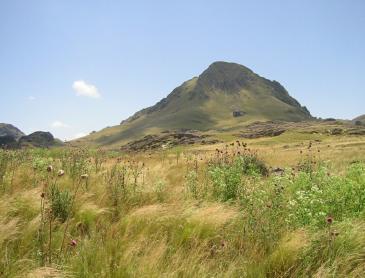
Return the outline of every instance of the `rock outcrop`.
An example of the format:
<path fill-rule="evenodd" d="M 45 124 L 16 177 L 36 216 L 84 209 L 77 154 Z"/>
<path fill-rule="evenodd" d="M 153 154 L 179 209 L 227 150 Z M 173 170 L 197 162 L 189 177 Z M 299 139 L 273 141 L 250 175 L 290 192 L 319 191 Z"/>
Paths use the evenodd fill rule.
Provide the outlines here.
<path fill-rule="evenodd" d="M 133 141 L 121 147 L 122 150 L 129 151 L 143 151 L 152 150 L 165 149 L 180 145 L 190 145 L 199 144 L 201 145 L 214 144 L 220 141 L 208 135 L 203 135 L 196 131 L 182 131 L 184 130 L 177 132 L 164 131 L 159 134 L 155 135 L 148 135 L 139 140 Z"/>

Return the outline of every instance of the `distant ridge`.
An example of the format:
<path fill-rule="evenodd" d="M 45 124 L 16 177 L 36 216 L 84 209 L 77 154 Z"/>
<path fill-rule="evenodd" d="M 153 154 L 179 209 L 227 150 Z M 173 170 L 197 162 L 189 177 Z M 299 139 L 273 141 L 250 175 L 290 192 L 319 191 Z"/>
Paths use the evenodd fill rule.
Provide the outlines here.
<path fill-rule="evenodd" d="M 25 135 L 21 130 L 14 126 L 10 124 L 2 123 L 0 123 L 0 137 L 7 136 L 9 136 L 17 140 L 21 137 Z"/>
<path fill-rule="evenodd" d="M 21 130 L 14 126 L 10 124 L 0 123 L 0 148 L 15 148 L 32 147 L 45 148 L 57 146 L 62 146 L 63 142 L 59 140 L 54 138 L 52 134 L 48 132 L 37 131 L 26 136 Z"/>

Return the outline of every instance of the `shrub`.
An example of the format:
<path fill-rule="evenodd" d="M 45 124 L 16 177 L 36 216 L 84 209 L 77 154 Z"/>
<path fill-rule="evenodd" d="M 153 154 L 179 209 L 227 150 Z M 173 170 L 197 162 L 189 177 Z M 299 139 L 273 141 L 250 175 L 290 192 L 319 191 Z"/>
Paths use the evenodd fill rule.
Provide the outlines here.
<path fill-rule="evenodd" d="M 185 178 L 186 179 L 186 183 L 187 193 L 188 193 L 194 198 L 198 198 L 199 194 L 198 195 L 199 189 L 198 175 L 197 171 L 193 170 L 192 170 L 188 172 Z"/>
<path fill-rule="evenodd" d="M 71 195 L 67 190 L 63 191 L 61 191 L 57 185 L 53 184 L 50 188 L 50 198 L 51 204 L 52 214 L 55 218 L 59 219 L 62 223 L 66 221 L 69 215 L 71 206 L 72 199 Z"/>
<path fill-rule="evenodd" d="M 242 186 L 242 180 L 244 176 L 264 176 L 268 174 L 267 168 L 263 162 L 259 160 L 257 156 L 253 154 L 248 154 L 246 155 L 241 155 L 237 157 L 232 160 L 225 160 L 224 162 L 212 163 L 208 169 L 212 183 L 213 187 L 213 196 L 217 199 L 222 201 L 226 201 L 236 199 L 238 195 L 239 187 Z"/>
<path fill-rule="evenodd" d="M 310 174 L 305 172 L 300 172 L 291 182 L 291 186 L 294 191 L 289 200 L 289 209 L 290 213 L 288 217 L 288 222 L 296 226 L 303 226 L 308 225 L 321 226 L 325 226 L 325 217 L 329 215 L 333 216 L 337 220 L 341 220 L 347 217 L 357 217 L 364 213 L 365 205 L 365 182 L 364 165 L 360 163 L 350 166 L 345 177 L 329 176 L 327 168 L 321 167 L 316 171 Z"/>

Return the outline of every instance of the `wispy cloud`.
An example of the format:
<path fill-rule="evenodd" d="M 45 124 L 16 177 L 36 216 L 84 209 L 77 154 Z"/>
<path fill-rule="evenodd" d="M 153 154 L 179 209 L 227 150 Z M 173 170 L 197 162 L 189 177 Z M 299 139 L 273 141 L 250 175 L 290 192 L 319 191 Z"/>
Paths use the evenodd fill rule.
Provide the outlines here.
<path fill-rule="evenodd" d="M 75 91 L 77 96 L 83 96 L 93 98 L 100 98 L 101 96 L 101 95 L 98 89 L 95 85 L 89 84 L 82 80 L 76 80 L 78 81 L 74 81 L 72 87 L 74 91 Z"/>
<path fill-rule="evenodd" d="M 56 128 L 67 128 L 71 127 L 69 125 L 64 123 L 60 121 L 54 121 L 51 125 L 51 127 Z"/>
<path fill-rule="evenodd" d="M 27 100 L 32 101 L 36 100 L 36 97 L 32 96 L 28 96 L 27 99 Z"/>

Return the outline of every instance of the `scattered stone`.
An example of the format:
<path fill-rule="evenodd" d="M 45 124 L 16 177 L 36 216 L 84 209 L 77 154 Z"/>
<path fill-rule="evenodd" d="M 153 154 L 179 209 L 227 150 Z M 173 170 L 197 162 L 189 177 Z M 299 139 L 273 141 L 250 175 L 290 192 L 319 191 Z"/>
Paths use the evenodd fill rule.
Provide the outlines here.
<path fill-rule="evenodd" d="M 362 129 L 356 128 L 358 129 L 354 128 L 356 129 L 351 129 L 347 131 L 347 134 L 350 135 L 355 135 L 364 136 L 365 134 L 365 130 L 363 127 Z"/>
<path fill-rule="evenodd" d="M 278 167 L 273 169 L 272 168 L 272 173 L 279 176 L 283 176 L 285 172 L 285 169 Z"/>
<path fill-rule="evenodd" d="M 332 135 L 339 135 L 343 134 L 343 129 L 339 128 L 334 128 L 330 130 L 329 129 L 329 134 Z"/>
<path fill-rule="evenodd" d="M 256 122 L 251 124 L 247 126 L 245 130 L 241 131 L 240 137 L 251 139 L 259 138 L 264 137 L 273 137 L 278 136 L 284 133 L 287 129 L 285 126 L 278 122 L 274 122 L 270 121 L 268 122 Z"/>
<path fill-rule="evenodd" d="M 220 142 L 219 140 L 212 138 L 208 135 L 201 134 L 195 131 L 188 131 L 184 132 L 180 131 L 172 132 L 174 131 L 164 131 L 159 134 L 155 135 L 147 135 L 139 140 L 133 141 L 121 147 L 122 150 L 129 151 L 142 151 L 163 149 L 167 149 L 175 146 L 182 145 L 190 145 L 199 144 L 204 145 L 211 144 L 215 144 Z"/>
<path fill-rule="evenodd" d="M 233 111 L 232 115 L 233 113 L 233 117 L 240 117 L 245 115 L 246 113 L 243 111 L 239 111 L 241 110 L 237 111 Z"/>

